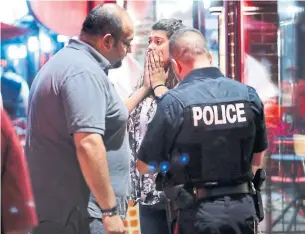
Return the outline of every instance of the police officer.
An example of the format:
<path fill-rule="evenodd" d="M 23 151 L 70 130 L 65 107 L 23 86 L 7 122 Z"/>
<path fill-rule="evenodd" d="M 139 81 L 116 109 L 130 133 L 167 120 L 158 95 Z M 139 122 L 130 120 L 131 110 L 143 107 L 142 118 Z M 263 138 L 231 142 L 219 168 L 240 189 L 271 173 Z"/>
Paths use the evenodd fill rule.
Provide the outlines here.
<path fill-rule="evenodd" d="M 263 105 L 254 89 L 239 82 L 225 77 L 218 68 L 211 67 L 211 56 L 207 48 L 204 37 L 199 31 L 192 28 L 186 28 L 175 32 L 170 41 L 170 51 L 172 65 L 181 82 L 177 88 L 169 91 L 161 97 L 154 118 L 148 126 L 147 132 L 140 149 L 137 165 L 140 173 L 147 173 L 156 170 L 165 172 L 173 185 L 184 184 L 185 188 L 195 200 L 187 206 L 180 206 L 177 230 L 181 234 L 201 233 L 208 234 L 216 233 L 220 234 L 255 233 L 257 219 L 250 183 L 257 168 L 261 166 L 263 158 L 263 152 L 267 147 L 266 132 L 264 118 Z M 158 72 L 158 58 L 151 65 L 151 73 Z"/>

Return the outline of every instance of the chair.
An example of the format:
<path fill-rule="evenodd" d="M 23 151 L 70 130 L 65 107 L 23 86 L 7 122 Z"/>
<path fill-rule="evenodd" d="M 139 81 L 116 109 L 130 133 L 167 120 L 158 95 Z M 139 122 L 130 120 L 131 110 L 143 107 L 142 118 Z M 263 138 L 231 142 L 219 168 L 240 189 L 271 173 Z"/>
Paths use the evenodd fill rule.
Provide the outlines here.
<path fill-rule="evenodd" d="M 305 196 L 305 135 L 294 134 L 292 137 L 279 138 L 275 143 L 279 145 L 279 154 L 271 154 L 271 160 L 278 161 L 279 165 L 279 176 L 271 176 L 271 182 L 274 184 L 279 184 L 282 188 L 287 189 L 288 184 L 293 186 L 294 192 L 294 197 L 282 211 L 282 213 L 272 222 L 271 226 L 272 230 L 282 219 L 284 225 L 284 218 L 287 213 L 291 208 L 296 207 L 292 214 L 292 216 L 288 223 L 285 233 L 291 232 L 294 223 L 295 225 L 295 231 L 297 230 L 296 226 L 298 213 L 302 213 L 302 211 L 305 216 L 305 208 L 304 204 Z M 293 153 L 286 152 L 289 147 L 293 149 Z M 287 148 L 283 150 L 283 146 Z"/>

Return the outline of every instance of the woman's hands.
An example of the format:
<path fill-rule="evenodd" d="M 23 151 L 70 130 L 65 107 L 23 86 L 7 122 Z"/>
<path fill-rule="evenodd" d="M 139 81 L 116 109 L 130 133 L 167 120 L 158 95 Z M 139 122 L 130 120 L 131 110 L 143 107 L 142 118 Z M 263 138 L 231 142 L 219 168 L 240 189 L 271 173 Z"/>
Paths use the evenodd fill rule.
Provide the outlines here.
<path fill-rule="evenodd" d="M 148 68 L 150 80 L 151 88 L 153 88 L 153 89 L 158 85 L 165 85 L 166 79 L 167 81 L 167 76 L 165 72 L 164 66 L 163 55 L 161 51 L 153 50 L 148 53 L 149 59 Z"/>

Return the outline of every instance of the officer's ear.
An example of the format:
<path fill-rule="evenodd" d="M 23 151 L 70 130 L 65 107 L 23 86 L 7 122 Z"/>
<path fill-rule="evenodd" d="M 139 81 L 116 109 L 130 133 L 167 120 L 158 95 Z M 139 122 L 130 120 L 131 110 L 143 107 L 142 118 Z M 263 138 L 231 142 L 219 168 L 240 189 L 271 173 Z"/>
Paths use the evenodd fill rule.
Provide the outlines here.
<path fill-rule="evenodd" d="M 176 74 L 180 74 L 181 70 L 181 66 L 175 59 L 171 59 L 171 63 L 173 68 L 173 70 Z"/>

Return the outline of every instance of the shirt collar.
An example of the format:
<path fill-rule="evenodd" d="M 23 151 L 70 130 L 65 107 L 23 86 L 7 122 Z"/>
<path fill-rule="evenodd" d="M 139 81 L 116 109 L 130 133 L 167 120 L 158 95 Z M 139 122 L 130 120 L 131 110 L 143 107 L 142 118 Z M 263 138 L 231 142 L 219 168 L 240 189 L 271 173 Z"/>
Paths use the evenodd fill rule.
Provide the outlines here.
<path fill-rule="evenodd" d="M 182 80 L 180 84 L 187 83 L 192 81 L 196 79 L 200 79 L 211 78 L 215 79 L 220 77 L 224 77 L 224 76 L 221 72 L 217 67 L 208 67 L 204 68 L 196 69 L 192 71 Z"/>
<path fill-rule="evenodd" d="M 98 51 L 88 44 L 78 39 L 70 39 L 69 42 L 70 43 L 66 46 L 75 49 L 84 51 L 94 58 L 99 64 L 102 69 L 105 70 L 106 73 L 108 73 L 108 71 L 111 67 L 111 65 L 109 61 L 101 54 Z"/>

